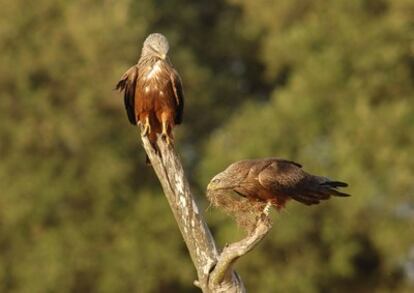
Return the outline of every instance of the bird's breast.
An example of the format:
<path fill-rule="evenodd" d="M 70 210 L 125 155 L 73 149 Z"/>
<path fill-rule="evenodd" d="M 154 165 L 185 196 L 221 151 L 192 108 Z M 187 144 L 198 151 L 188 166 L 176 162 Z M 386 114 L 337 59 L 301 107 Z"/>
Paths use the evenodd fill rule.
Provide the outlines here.
<path fill-rule="evenodd" d="M 162 85 L 162 84 L 155 82 L 147 82 L 143 87 L 143 97 L 151 99 L 158 98 L 163 98 L 165 95 L 165 86 Z"/>
<path fill-rule="evenodd" d="M 155 63 L 154 66 L 150 67 L 150 68 L 147 73 L 145 77 L 146 80 L 149 80 L 155 77 L 155 78 L 159 75 L 161 71 L 161 67 L 159 61 Z"/>

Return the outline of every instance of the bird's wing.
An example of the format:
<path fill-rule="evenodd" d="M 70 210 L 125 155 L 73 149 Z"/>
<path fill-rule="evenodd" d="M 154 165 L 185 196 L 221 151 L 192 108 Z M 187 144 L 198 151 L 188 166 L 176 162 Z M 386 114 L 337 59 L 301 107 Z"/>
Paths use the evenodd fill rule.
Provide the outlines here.
<path fill-rule="evenodd" d="M 118 82 L 116 86 L 116 90 L 124 91 L 124 103 L 128 118 L 130 123 L 136 125 L 137 121 L 136 120 L 134 108 L 135 108 L 135 96 L 136 84 L 138 76 L 138 66 L 134 65 L 126 71 Z"/>
<path fill-rule="evenodd" d="M 183 118 L 184 102 L 184 97 L 181 79 L 178 73 L 177 73 L 174 69 L 170 75 L 170 78 L 173 89 L 174 94 L 176 103 L 176 114 L 174 119 L 174 123 L 178 125 L 179 124 L 181 124 Z"/>
<path fill-rule="evenodd" d="M 322 200 L 328 199 L 332 196 L 348 196 L 350 195 L 339 191 L 336 188 L 347 187 L 346 183 L 338 181 L 333 181 L 328 178 L 309 174 L 302 170 L 300 165 L 291 161 L 276 159 L 270 159 L 268 165 L 262 169 L 258 176 L 258 180 L 263 187 L 270 192 L 276 195 L 280 194 L 288 196 L 298 201 L 308 205 L 317 204 Z"/>
<path fill-rule="evenodd" d="M 290 160 L 275 158 L 273 158 L 273 160 L 281 163 L 286 163 L 295 165 L 297 167 L 302 168 L 302 165 L 296 162 Z"/>
<path fill-rule="evenodd" d="M 292 194 L 302 182 L 305 174 L 301 168 L 297 165 L 289 161 L 283 160 L 269 160 L 268 162 L 260 172 L 258 175 L 258 179 L 261 185 L 265 188 L 272 192 L 277 193 L 284 193 L 288 195 Z"/>
<path fill-rule="evenodd" d="M 312 196 L 305 191 L 309 182 L 309 175 L 301 169 L 301 165 L 291 161 L 277 159 L 269 160 L 268 166 L 264 167 L 258 175 L 258 180 L 261 186 L 276 196 L 281 195 L 288 196 L 307 205 L 319 203 L 320 198 Z"/>

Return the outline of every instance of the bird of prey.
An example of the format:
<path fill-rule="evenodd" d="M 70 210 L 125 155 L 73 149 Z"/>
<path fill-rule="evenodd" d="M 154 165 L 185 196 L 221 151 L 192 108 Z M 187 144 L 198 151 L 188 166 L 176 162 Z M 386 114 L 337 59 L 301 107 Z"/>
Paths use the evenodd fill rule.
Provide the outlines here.
<path fill-rule="evenodd" d="M 124 101 L 125 107 L 129 121 L 134 125 L 139 124 L 142 128 L 142 134 L 148 137 L 151 143 L 154 147 L 157 139 L 157 134 L 161 134 L 162 137 L 169 145 L 173 139 L 172 128 L 182 122 L 184 103 L 184 98 L 181 80 L 179 75 L 172 65 L 167 55 L 169 48 L 169 44 L 167 39 L 164 35 L 157 33 L 153 33 L 148 36 L 144 42 L 141 54 L 137 64 L 128 69 L 123 75 L 117 84 L 116 89 L 124 92 Z"/>
<path fill-rule="evenodd" d="M 338 187 L 344 187 L 348 186 L 346 183 L 332 180 L 326 177 L 312 175 L 304 171 L 301 165 L 292 161 L 275 158 L 265 158 L 239 161 L 232 164 L 225 170 L 214 177 L 208 185 L 208 195 L 218 191 L 233 192 L 245 198 L 266 203 L 274 206 L 280 210 L 290 198 L 307 205 L 317 204 L 322 200 L 329 199 L 331 195 L 336 196 L 348 196 L 350 195 L 337 190 Z"/>

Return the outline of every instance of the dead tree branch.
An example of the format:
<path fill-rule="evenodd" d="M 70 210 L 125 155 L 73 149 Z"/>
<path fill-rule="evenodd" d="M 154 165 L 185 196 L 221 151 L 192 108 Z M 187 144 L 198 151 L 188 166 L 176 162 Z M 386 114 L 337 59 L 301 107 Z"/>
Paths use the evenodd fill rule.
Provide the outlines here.
<path fill-rule="evenodd" d="M 233 266 L 237 259 L 246 254 L 257 246 L 259 243 L 267 234 L 270 230 L 272 226 L 270 220 L 264 213 L 258 221 L 257 225 L 252 233 L 245 238 L 239 241 L 226 246 L 220 255 L 217 263 L 214 270 L 211 272 L 209 280 L 210 284 L 210 287 L 214 288 L 220 285 L 226 277 L 232 272 Z"/>
<path fill-rule="evenodd" d="M 205 293 L 230 292 L 238 293 L 246 292 L 244 285 L 239 277 L 232 267 L 236 259 L 253 249 L 264 237 L 271 227 L 265 220 L 260 220 L 258 225 L 254 232 L 244 239 L 236 243 L 227 246 L 221 254 L 218 253 L 214 239 L 200 212 L 192 194 L 181 163 L 177 154 L 171 145 L 167 145 L 160 137 L 157 142 L 159 152 L 156 152 L 146 137 L 141 136 L 144 148 L 151 162 L 153 168 L 162 186 L 165 195 L 169 203 L 182 235 L 189 251 L 192 260 L 197 271 L 198 280 L 193 283 Z"/>

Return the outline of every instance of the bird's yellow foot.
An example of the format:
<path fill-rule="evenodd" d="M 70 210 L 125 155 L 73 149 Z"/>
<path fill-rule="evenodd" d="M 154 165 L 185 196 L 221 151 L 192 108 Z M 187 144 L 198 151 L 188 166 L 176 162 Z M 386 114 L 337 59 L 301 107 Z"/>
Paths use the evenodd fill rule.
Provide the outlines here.
<path fill-rule="evenodd" d="M 142 135 L 145 136 L 147 136 L 150 132 L 151 134 L 151 126 L 148 119 L 145 122 L 144 127 L 142 131 Z"/>

